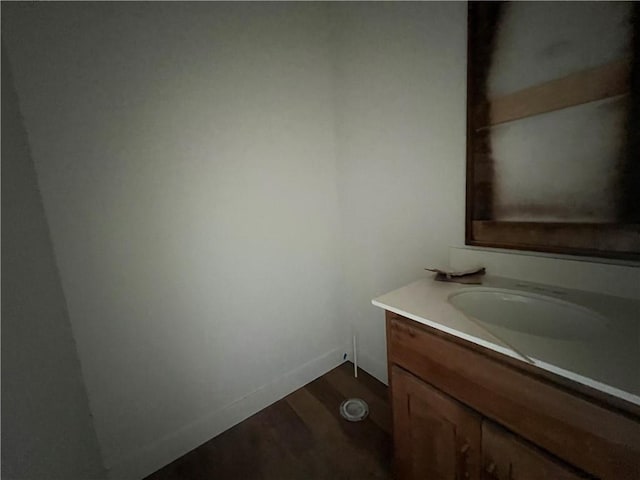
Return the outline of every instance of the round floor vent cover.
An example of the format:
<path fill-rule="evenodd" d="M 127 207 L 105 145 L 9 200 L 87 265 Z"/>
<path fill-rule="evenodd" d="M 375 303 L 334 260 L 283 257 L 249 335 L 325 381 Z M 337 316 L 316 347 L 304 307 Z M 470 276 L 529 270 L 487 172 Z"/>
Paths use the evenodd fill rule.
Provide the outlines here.
<path fill-rule="evenodd" d="M 340 413 L 342 417 L 349 421 L 355 422 L 363 420 L 367 417 L 369 411 L 367 403 L 363 400 L 358 398 L 351 398 L 342 402 L 340 406 Z"/>

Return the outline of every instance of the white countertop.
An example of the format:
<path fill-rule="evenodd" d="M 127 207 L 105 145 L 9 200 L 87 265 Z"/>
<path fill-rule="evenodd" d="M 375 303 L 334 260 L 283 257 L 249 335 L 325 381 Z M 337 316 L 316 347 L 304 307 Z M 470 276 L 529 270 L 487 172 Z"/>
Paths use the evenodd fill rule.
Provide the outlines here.
<path fill-rule="evenodd" d="M 640 301 L 576 290 L 572 290 L 518 280 L 486 275 L 481 287 L 492 287 L 541 294 L 580 305 L 595 311 L 608 319 L 606 333 L 588 341 L 546 338 L 532 334 L 510 331 L 495 325 L 488 325 L 473 320 L 448 302 L 449 296 L 464 289 L 473 289 L 479 286 L 434 281 L 432 276 L 418 280 L 406 286 L 376 298 L 371 302 L 376 306 L 522 361 L 523 361 L 640 406 Z M 500 338 L 508 338 L 508 344 Z"/>

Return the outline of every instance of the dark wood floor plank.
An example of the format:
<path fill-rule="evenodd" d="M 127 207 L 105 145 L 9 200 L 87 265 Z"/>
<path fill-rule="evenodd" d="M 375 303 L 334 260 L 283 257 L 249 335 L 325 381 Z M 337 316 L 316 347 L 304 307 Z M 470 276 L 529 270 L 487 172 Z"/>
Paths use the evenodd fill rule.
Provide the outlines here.
<path fill-rule="evenodd" d="M 205 459 L 205 469 L 200 464 L 199 472 L 205 471 L 209 478 L 216 479 L 230 479 L 235 478 L 252 479 L 262 479 L 260 450 L 263 443 L 262 437 L 264 433 L 257 427 L 258 423 L 253 416 L 212 440 L 199 447 L 202 452 L 201 458 Z"/>
<path fill-rule="evenodd" d="M 273 479 L 292 480 L 315 477 L 319 468 L 312 462 L 312 454 L 316 449 L 316 442 L 311 432 L 285 400 L 282 400 L 262 411 L 265 413 L 262 427 L 279 446 L 280 456 L 267 459 L 266 465 L 263 469 L 265 473 L 265 478 Z"/>
<path fill-rule="evenodd" d="M 391 414 L 388 400 L 380 397 L 359 381 L 363 375 L 359 374 L 359 379 L 354 379 L 352 372 L 348 373 L 343 369 L 334 369 L 323 376 L 341 395 L 347 398 L 357 397 L 361 398 L 367 402 L 369 406 L 371 419 L 381 428 L 387 433 L 391 433 Z"/>
<path fill-rule="evenodd" d="M 381 426 L 385 421 L 380 419 L 391 415 L 385 386 L 364 372 L 360 373 L 358 379 L 352 378 L 353 364 L 346 363 L 226 431 L 149 476 L 146 480 L 315 480 L 334 480 L 391 479 L 391 437 Z M 370 404 L 371 418 L 354 424 L 346 421 L 339 416 L 339 405 L 348 396 L 360 396 Z"/>
<path fill-rule="evenodd" d="M 272 422 L 270 414 L 274 413 L 275 409 L 270 407 L 264 410 L 265 414 L 260 416 L 257 428 L 262 432 L 261 437 L 262 441 L 257 452 L 260 464 L 261 478 L 277 480 L 293 480 L 307 477 L 311 473 L 303 456 L 295 455 L 282 441 L 277 429 Z"/>
<path fill-rule="evenodd" d="M 315 440 L 315 448 L 309 452 L 308 460 L 314 468 L 314 478 L 328 479 L 333 478 L 350 478 L 351 471 L 354 467 L 354 462 L 345 462 L 344 456 L 349 449 L 348 442 L 339 428 L 332 419 L 331 415 L 324 407 L 305 387 L 286 397 L 287 402 L 312 432 Z M 337 455 L 339 450 L 343 450 L 342 455 Z"/>
<path fill-rule="evenodd" d="M 317 398 L 334 418 L 343 432 L 348 438 L 351 446 L 359 450 L 368 461 L 376 465 L 381 471 L 388 472 L 391 468 L 390 460 L 392 444 L 390 435 L 372 420 L 371 416 L 360 422 L 349 422 L 342 418 L 339 411 L 339 406 L 345 397 L 328 382 L 327 376 L 322 376 L 304 387 Z"/>
<path fill-rule="evenodd" d="M 311 392 L 308 386 L 296 392 L 287 398 L 290 403 L 299 416 L 307 423 L 317 439 L 317 444 L 323 455 L 345 478 L 387 478 L 387 474 L 371 451 L 353 441 L 353 435 L 348 435 L 344 431 L 341 419 L 336 418 L 334 410 L 339 407 L 340 402 L 331 404 L 331 409 Z"/>
<path fill-rule="evenodd" d="M 315 447 L 315 442 L 312 433 L 287 402 L 284 398 L 263 411 L 267 415 L 269 427 L 282 444 L 294 455 L 298 455 Z"/>

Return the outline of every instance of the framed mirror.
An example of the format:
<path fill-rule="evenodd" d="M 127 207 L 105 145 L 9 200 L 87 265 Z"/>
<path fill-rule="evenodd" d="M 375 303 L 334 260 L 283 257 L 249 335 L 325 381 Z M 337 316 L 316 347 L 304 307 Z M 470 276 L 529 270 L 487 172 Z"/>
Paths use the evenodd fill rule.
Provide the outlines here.
<path fill-rule="evenodd" d="M 640 259 L 640 32 L 638 28 L 640 8 L 633 2 L 469 2 L 468 39 L 467 180 L 466 244 L 473 245 L 605 257 Z"/>

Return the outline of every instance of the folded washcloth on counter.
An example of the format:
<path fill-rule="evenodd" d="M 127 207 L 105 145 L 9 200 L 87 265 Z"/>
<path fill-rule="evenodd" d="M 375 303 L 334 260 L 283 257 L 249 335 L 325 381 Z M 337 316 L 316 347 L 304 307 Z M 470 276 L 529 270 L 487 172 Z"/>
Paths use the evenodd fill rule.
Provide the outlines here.
<path fill-rule="evenodd" d="M 425 270 L 437 273 L 435 274 L 435 280 L 439 281 L 452 282 L 464 284 L 481 284 L 482 282 L 481 276 L 486 273 L 486 269 L 482 267 L 458 271 L 435 268 L 425 268 Z"/>

